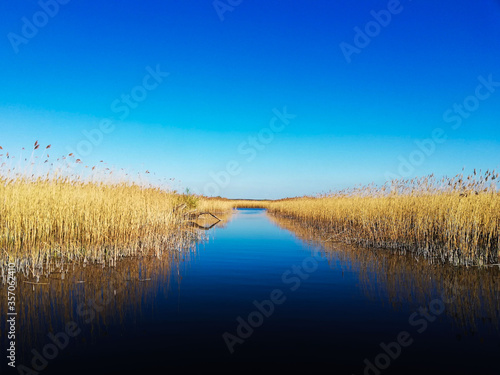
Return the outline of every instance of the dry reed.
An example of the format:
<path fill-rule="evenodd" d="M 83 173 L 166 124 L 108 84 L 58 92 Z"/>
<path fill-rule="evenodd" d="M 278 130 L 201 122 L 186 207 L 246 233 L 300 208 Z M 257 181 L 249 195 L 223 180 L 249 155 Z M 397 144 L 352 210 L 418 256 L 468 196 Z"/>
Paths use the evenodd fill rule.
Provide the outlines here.
<path fill-rule="evenodd" d="M 55 259 L 64 259 L 68 261 L 99 262 L 116 262 L 117 258 L 138 255 L 151 255 L 160 256 L 163 251 L 188 247 L 196 240 L 192 230 L 184 226 L 184 211 L 195 204 L 191 195 L 179 194 L 145 183 L 135 182 L 113 177 L 113 171 L 103 166 L 84 169 L 82 162 L 71 154 L 60 158 L 47 169 L 42 161 L 37 161 L 36 151 L 41 147 L 37 142 L 31 155 L 23 167 L 12 163 L 12 157 L 7 153 L 0 156 L 2 162 L 0 169 L 0 263 L 15 262 L 17 267 L 30 270 L 33 276 L 39 275 L 42 269 Z M 49 155 L 45 156 L 47 145 L 43 155 L 48 161 Z"/>
<path fill-rule="evenodd" d="M 380 188 L 372 186 L 334 193 L 319 197 L 304 197 L 273 202 L 269 206 L 269 211 L 275 215 L 291 218 L 325 230 L 329 233 L 332 240 L 358 244 L 366 246 L 384 247 L 413 252 L 427 257 L 454 264 L 473 265 L 484 265 L 498 262 L 500 253 L 499 233 L 500 223 L 500 197 L 494 183 L 498 176 L 494 171 L 478 176 L 475 170 L 473 175 L 466 177 L 462 175 L 439 180 L 432 176 L 411 180 L 395 181 Z"/>

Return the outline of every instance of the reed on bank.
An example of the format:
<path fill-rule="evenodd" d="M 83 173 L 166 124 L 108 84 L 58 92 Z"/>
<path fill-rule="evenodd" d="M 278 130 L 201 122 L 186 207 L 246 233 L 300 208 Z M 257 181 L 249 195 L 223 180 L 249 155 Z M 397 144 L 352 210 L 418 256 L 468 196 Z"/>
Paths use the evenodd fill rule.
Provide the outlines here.
<path fill-rule="evenodd" d="M 197 205 L 198 199 L 190 194 L 182 194 L 147 183 L 116 176 L 111 169 L 104 166 L 86 166 L 71 154 L 63 156 L 52 162 L 48 153 L 50 146 L 46 146 L 41 159 L 37 160 L 40 146 L 37 141 L 30 158 L 26 158 L 24 164 L 12 162 L 13 157 L 1 150 L 0 157 L 0 263 L 15 262 L 19 268 L 29 269 L 34 273 L 55 259 L 64 259 L 68 261 L 101 262 L 126 256 L 143 255 L 160 255 L 165 251 L 190 247 L 197 238 L 186 224 L 185 212 Z"/>
<path fill-rule="evenodd" d="M 369 246 L 391 248 L 403 251 L 407 251 L 454 264 L 479 265 L 498 263 L 500 254 L 499 232 L 500 224 L 500 196 L 494 183 L 498 176 L 494 171 L 479 175 L 475 172 L 470 176 L 458 175 L 452 178 L 437 179 L 433 176 L 409 180 L 395 181 L 380 188 L 371 186 L 348 190 L 317 197 L 305 197 L 272 202 L 269 206 L 269 211 L 274 215 L 291 218 L 321 229 L 328 234 L 331 241 L 341 241 Z"/>
<path fill-rule="evenodd" d="M 40 263 L 50 256 L 63 256 L 71 259 L 86 258 L 98 258 L 99 254 L 116 256 L 137 254 L 142 251 L 152 251 L 157 253 L 166 246 L 173 245 L 181 219 L 181 214 L 174 210 L 183 200 L 183 196 L 152 188 L 123 183 L 110 184 L 72 181 L 64 178 L 38 178 L 34 180 L 22 178 L 7 180 L 0 176 L 0 218 L 2 224 L 0 228 L 0 248 L 8 255 L 18 258 L 28 256 Z"/>
<path fill-rule="evenodd" d="M 200 211 L 223 212 L 228 212 L 236 208 L 268 208 L 272 201 L 268 200 L 261 200 L 239 199 L 230 199 L 218 197 L 199 197 L 198 206 L 197 206 Z"/>
<path fill-rule="evenodd" d="M 0 154 L 0 264 L 11 259 L 26 262 L 33 269 L 55 258 L 101 262 L 106 259 L 132 255 L 161 254 L 164 250 L 190 246 L 193 240 L 193 231 L 185 223 L 201 213 L 228 214 L 235 208 L 267 208 L 271 214 L 288 218 L 319 228 L 329 235 L 330 240 L 407 251 L 454 264 L 479 265 L 498 263 L 500 255 L 499 229 L 500 225 L 500 196 L 495 185 L 498 175 L 494 171 L 466 176 L 460 175 L 439 180 L 433 176 L 410 180 L 394 181 L 381 187 L 370 186 L 337 192 L 317 197 L 290 198 L 277 201 L 237 200 L 196 196 L 187 192 L 183 194 L 144 182 L 117 178 L 109 168 L 85 166 L 71 154 L 58 158 L 59 164 L 50 162 L 47 152 L 51 145 L 45 147 L 43 157 L 36 161 L 35 151 L 41 149 L 37 141 L 25 169 L 13 164 L 8 153 Z"/>

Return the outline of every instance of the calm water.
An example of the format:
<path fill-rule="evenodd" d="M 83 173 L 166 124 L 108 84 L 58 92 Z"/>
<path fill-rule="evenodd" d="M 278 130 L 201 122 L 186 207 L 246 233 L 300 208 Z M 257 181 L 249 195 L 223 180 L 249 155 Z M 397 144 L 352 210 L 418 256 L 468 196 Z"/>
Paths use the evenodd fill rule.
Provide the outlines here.
<path fill-rule="evenodd" d="M 236 372 L 245 370 L 345 374 L 411 374 L 416 373 L 499 374 L 500 339 L 498 326 L 500 313 L 498 266 L 487 269 L 462 269 L 428 264 L 408 256 L 393 254 L 383 250 L 358 249 L 328 242 L 318 242 L 318 234 L 288 221 L 277 221 L 268 217 L 264 210 L 238 210 L 227 225 L 210 230 L 208 241 L 189 254 L 180 253 L 171 259 L 141 259 L 123 261 L 114 269 L 91 266 L 69 270 L 65 277 L 55 275 L 48 285 L 35 286 L 19 283 L 17 303 L 19 307 L 17 348 L 18 362 L 32 368 L 33 350 L 41 353 L 51 341 L 46 334 L 63 332 L 68 324 L 74 336 L 58 343 L 63 347 L 39 374 L 104 374 L 144 372 L 178 373 Z M 393 358 L 382 349 L 381 343 L 387 344 Z M 2 321 L 2 343 L 5 344 L 5 325 Z M 35 365 L 43 367 L 45 363 L 39 357 Z M 8 367 L 6 373 L 16 373 Z"/>

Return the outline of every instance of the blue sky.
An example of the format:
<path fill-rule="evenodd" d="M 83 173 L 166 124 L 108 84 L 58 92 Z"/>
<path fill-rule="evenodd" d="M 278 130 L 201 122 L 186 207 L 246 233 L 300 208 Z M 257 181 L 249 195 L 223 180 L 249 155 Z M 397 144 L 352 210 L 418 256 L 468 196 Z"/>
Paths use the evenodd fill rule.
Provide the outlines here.
<path fill-rule="evenodd" d="M 420 176 L 425 174 L 454 175 L 463 168 L 499 168 L 500 147 L 500 78 L 500 1 L 429 0 L 353 1 L 231 1 L 221 0 L 216 6 L 233 8 L 219 16 L 213 1 L 176 0 L 110 3 L 70 0 L 63 4 L 42 0 L 47 6 L 34 2 L 3 2 L 0 6 L 0 146 L 13 154 L 37 141 L 51 145 L 54 154 L 66 154 L 73 150 L 90 166 L 103 159 L 111 166 L 137 171 L 150 170 L 149 179 L 177 178 L 173 187 L 229 197 L 272 198 L 320 193 L 368 182 L 383 183 L 387 178 Z M 355 43 L 356 27 L 370 40 L 366 46 Z M 344 42 L 358 49 L 347 60 L 340 46 Z M 284 123 L 277 119 L 274 131 L 270 126 L 277 113 L 289 113 Z M 98 129 L 106 119 L 112 122 L 107 134 Z M 383 13 L 377 26 L 372 12 Z M 96 136 L 92 145 L 82 132 Z M 161 72 L 155 81 L 150 70 Z M 431 139 L 437 128 L 441 138 Z M 455 104 L 465 106 L 461 115 Z M 396 10 L 387 21 L 388 9 Z M 44 8 L 54 16 L 43 16 Z"/>

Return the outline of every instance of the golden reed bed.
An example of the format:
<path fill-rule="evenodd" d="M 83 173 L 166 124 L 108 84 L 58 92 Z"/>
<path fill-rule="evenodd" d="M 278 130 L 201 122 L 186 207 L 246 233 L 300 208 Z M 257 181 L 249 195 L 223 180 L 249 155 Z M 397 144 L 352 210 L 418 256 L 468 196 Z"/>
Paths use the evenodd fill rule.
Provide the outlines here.
<path fill-rule="evenodd" d="M 146 256 L 153 255 L 159 257 L 165 251 L 187 249 L 200 239 L 200 233 L 189 225 L 192 218 L 187 216 L 200 205 L 201 199 L 189 194 L 181 194 L 143 182 L 119 176 L 103 164 L 96 166 L 86 166 L 71 153 L 54 160 L 49 155 L 50 144 L 42 149 L 37 141 L 29 158 L 20 157 L 16 158 L 0 148 L 0 265 L 3 276 L 7 263 L 14 262 L 17 268 L 38 278 L 43 275 L 43 269 L 48 269 L 51 262 L 67 261 L 90 262 L 114 264 L 118 258 L 137 255 Z M 228 211 L 224 205 L 212 205 L 215 211 Z"/>
<path fill-rule="evenodd" d="M 52 161 L 48 153 L 49 145 L 37 156 L 40 146 L 37 142 L 24 170 L 12 162 L 8 153 L 0 153 L 0 264 L 5 267 L 7 261 L 16 261 L 18 268 L 29 268 L 32 272 L 53 260 L 61 258 L 70 261 L 115 262 L 118 257 L 141 255 L 159 255 L 166 250 L 189 247 L 196 239 L 195 229 L 185 224 L 202 212 L 225 214 L 239 207 L 266 208 L 273 215 L 289 218 L 323 230 L 332 240 L 407 251 L 454 264 L 485 265 L 499 263 L 500 196 L 495 185 L 498 175 L 494 171 L 465 177 L 461 175 L 438 180 L 432 176 L 418 179 L 392 182 L 380 188 L 372 186 L 337 192 L 322 196 L 285 199 L 276 201 L 234 200 L 181 194 L 145 183 L 137 183 L 115 177 L 108 168 L 85 166 L 71 154 Z"/>
<path fill-rule="evenodd" d="M 499 263 L 500 251 L 500 196 L 495 184 L 499 176 L 495 171 L 487 171 L 481 174 L 475 170 L 470 176 L 458 175 L 451 178 L 436 179 L 433 175 L 409 180 L 392 181 L 381 187 L 369 186 L 349 189 L 320 196 L 291 198 L 273 201 L 211 199 L 209 202 L 244 208 L 266 208 L 273 216 L 293 219 L 298 224 L 305 224 L 320 230 L 327 235 L 330 241 L 351 243 L 369 247 L 379 247 L 395 249 L 401 252 L 410 252 L 435 260 L 456 265 L 490 265 Z"/>
<path fill-rule="evenodd" d="M 391 248 L 414 253 L 454 264 L 471 265 L 498 264 L 500 252 L 499 234 L 500 220 L 500 197 L 494 183 L 499 175 L 488 171 L 483 176 L 477 176 L 475 170 L 473 175 L 465 177 L 461 175 L 438 180 L 431 176 L 424 178 L 402 181 L 395 181 L 381 188 L 367 187 L 316 198 L 308 197 L 284 200 L 270 203 L 266 206 L 272 214 L 293 219 L 321 229 L 328 234 L 332 241 L 341 241 L 368 246 Z"/>
<path fill-rule="evenodd" d="M 442 262 L 457 265 L 490 265 L 499 263 L 500 251 L 500 195 L 497 190 L 495 183 L 499 175 L 491 170 L 479 175 L 475 170 L 471 176 L 458 175 L 451 178 L 438 179 L 432 176 L 409 180 L 393 181 L 381 187 L 369 186 L 346 190 L 316 197 L 305 197 L 291 198 L 274 201 L 230 200 L 221 198 L 203 199 L 203 203 L 208 207 L 247 208 L 266 208 L 271 215 L 295 220 L 297 224 L 305 224 L 322 231 L 331 241 L 351 243 L 369 247 L 379 247 L 395 249 L 401 252 L 409 252 Z"/>
<path fill-rule="evenodd" d="M 118 257 L 142 254 L 152 254 L 159 255 L 165 248 L 176 248 L 190 241 L 189 236 L 181 230 L 182 212 L 174 210 L 183 200 L 183 196 L 170 193 L 157 189 L 125 184 L 104 184 L 73 181 L 63 178 L 30 180 L 22 178 L 7 180 L 0 176 L 0 222 L 0 248 L 4 252 L 3 256 L 15 261 L 25 261 L 28 267 L 38 267 L 55 258 L 64 258 L 68 260 L 99 261 L 105 258 L 114 260 Z"/>

